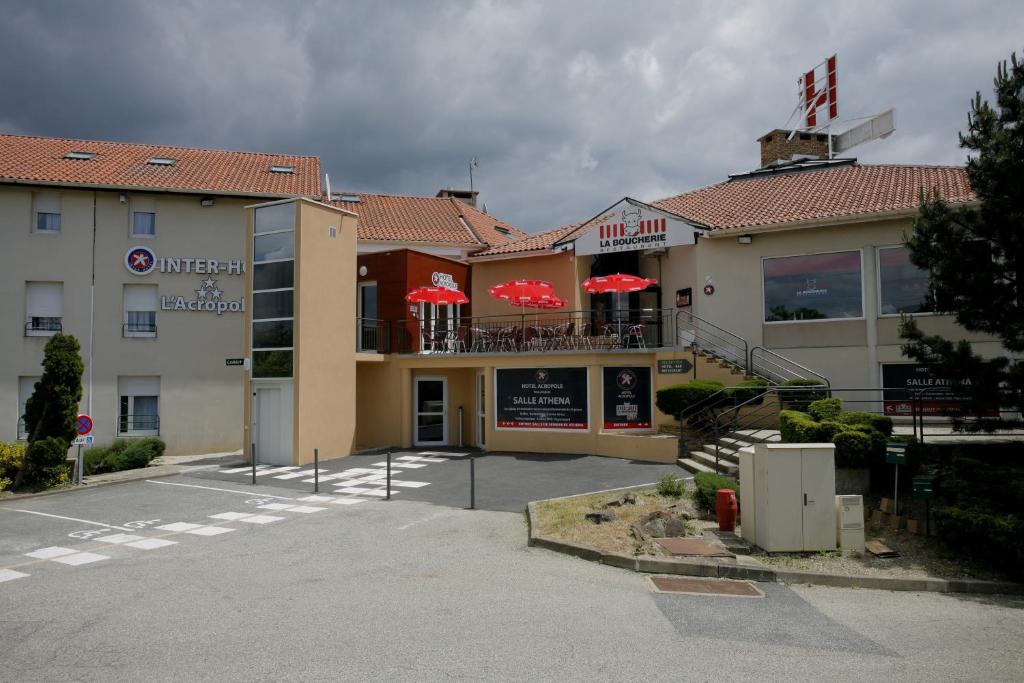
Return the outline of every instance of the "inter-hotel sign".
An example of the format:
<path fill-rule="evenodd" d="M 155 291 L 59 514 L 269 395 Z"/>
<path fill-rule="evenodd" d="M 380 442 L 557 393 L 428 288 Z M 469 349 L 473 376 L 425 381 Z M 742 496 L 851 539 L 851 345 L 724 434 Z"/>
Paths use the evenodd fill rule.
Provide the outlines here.
<path fill-rule="evenodd" d="M 214 275 L 242 275 L 245 271 L 244 261 L 237 259 L 222 260 L 207 258 L 185 257 L 158 257 L 150 247 L 136 246 L 129 249 L 124 258 L 125 267 L 134 275 L 145 276 L 157 270 L 161 273 L 180 273 L 206 276 L 188 296 L 176 295 L 160 295 L 160 309 L 167 311 L 185 311 L 214 313 L 219 316 L 225 313 L 239 313 L 245 311 L 245 298 L 228 299 L 220 288 Z"/>
<path fill-rule="evenodd" d="M 588 227 L 575 239 L 575 254 L 584 255 L 655 249 L 695 244 L 696 237 L 706 229 L 672 214 L 635 200 L 624 198 L 613 207 L 591 220 Z"/>

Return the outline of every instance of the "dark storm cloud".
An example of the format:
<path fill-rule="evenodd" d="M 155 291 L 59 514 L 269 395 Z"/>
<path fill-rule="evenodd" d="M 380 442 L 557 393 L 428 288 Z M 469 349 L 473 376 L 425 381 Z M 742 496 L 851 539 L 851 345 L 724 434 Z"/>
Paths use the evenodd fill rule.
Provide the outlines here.
<path fill-rule="evenodd" d="M 468 158 L 480 158 L 475 178 L 490 212 L 532 231 L 591 215 L 624 194 L 651 200 L 713 182 L 757 164 L 756 137 L 785 122 L 794 105 L 797 74 L 838 50 L 841 114 L 848 117 L 898 107 L 898 132 L 889 139 L 856 150 L 864 162 L 961 163 L 965 155 L 955 144 L 974 90 L 988 91 L 997 61 L 1023 48 L 1024 5 L 1015 2 L 941 6 L 930 2 L 885 3 L 451 2 L 0 2 L 0 131 L 320 155 L 335 189 L 431 194 L 442 186 L 466 186 Z"/>

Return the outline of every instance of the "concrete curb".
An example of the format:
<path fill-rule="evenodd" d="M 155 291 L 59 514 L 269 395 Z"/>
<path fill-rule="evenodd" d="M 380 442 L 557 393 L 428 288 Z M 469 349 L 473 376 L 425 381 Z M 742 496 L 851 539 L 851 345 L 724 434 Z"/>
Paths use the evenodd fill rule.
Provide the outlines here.
<path fill-rule="evenodd" d="M 187 469 L 189 465 L 160 465 L 86 477 L 84 483 L 80 486 L 71 486 L 32 493 L 10 494 L 0 493 L 0 504 L 10 501 L 91 490 L 97 488 L 140 480 L 173 476 L 181 473 Z"/>
<path fill-rule="evenodd" d="M 680 558 L 645 556 L 633 556 L 607 552 L 588 546 L 543 536 L 537 532 L 535 505 L 548 501 L 544 500 L 527 503 L 528 547 L 539 547 L 587 560 L 642 573 L 668 574 L 750 580 L 754 581 L 898 591 L 1024 595 L 1024 584 L 1009 582 L 961 579 L 915 578 L 834 574 L 792 570 L 777 570 L 766 566 L 752 558 L 741 556 L 734 558 Z M 613 489 L 607 492 L 650 487 L 643 485 Z M 548 500 L 560 500 L 577 496 L 567 496 Z"/>

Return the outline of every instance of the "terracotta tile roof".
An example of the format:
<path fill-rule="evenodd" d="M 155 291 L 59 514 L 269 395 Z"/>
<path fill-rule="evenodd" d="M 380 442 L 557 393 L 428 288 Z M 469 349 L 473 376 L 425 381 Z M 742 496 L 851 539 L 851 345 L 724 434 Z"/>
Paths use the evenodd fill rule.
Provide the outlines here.
<path fill-rule="evenodd" d="M 113 142 L 0 134 L 0 179 L 68 185 L 103 186 L 131 189 L 143 189 L 281 197 L 290 196 L 321 196 L 319 157 L 270 154 Z M 63 158 L 72 151 L 95 153 L 93 157 L 85 160 Z M 146 160 L 156 157 L 174 159 L 173 165 L 151 165 Z M 271 172 L 271 166 L 292 166 L 293 173 Z"/>
<path fill-rule="evenodd" d="M 544 232 L 528 235 L 524 238 L 516 241 L 493 247 L 474 253 L 471 257 L 478 257 L 517 254 L 525 254 L 529 252 L 549 250 L 553 244 L 581 225 L 580 223 L 572 223 Z"/>
<path fill-rule="evenodd" d="M 761 226 L 807 220 L 819 220 L 916 208 L 920 189 L 930 192 L 935 187 L 947 201 L 960 202 L 975 199 L 963 167 L 853 164 L 826 169 L 742 177 L 657 201 L 653 205 L 707 225 L 714 230 Z"/>
<path fill-rule="evenodd" d="M 513 240 L 497 231 L 497 227 L 506 228 L 515 239 L 524 236 L 523 232 L 454 198 L 356 193 L 351 193 L 359 197 L 359 202 L 331 200 L 330 204 L 358 214 L 358 239 L 363 240 L 445 243 L 475 248 L 506 244 Z M 333 196 L 350 193 L 332 193 Z"/>

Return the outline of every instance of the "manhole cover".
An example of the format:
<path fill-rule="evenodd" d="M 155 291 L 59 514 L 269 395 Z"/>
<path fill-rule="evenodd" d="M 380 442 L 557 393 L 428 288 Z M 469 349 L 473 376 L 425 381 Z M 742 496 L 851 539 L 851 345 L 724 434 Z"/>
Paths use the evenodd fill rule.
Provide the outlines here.
<path fill-rule="evenodd" d="M 764 593 L 750 582 L 722 579 L 709 579 L 657 576 L 649 578 L 657 592 L 699 595 L 710 595 L 753 598 L 764 598 Z"/>
<path fill-rule="evenodd" d="M 656 538 L 655 541 L 672 555 L 683 556 L 733 557 L 734 555 L 721 546 L 714 546 L 696 538 L 671 538 Z"/>

